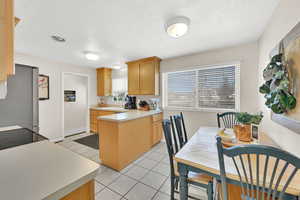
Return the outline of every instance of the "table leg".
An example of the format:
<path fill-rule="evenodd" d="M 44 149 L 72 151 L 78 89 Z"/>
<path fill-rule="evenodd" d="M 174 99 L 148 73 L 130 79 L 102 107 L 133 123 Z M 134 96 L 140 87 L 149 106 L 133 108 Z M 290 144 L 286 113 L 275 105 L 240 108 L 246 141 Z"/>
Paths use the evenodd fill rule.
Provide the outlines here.
<path fill-rule="evenodd" d="M 186 166 L 180 163 L 178 163 L 178 168 L 180 176 L 180 200 L 187 200 L 188 198 L 188 185 L 187 181 L 188 175 L 188 171 L 186 167 Z"/>

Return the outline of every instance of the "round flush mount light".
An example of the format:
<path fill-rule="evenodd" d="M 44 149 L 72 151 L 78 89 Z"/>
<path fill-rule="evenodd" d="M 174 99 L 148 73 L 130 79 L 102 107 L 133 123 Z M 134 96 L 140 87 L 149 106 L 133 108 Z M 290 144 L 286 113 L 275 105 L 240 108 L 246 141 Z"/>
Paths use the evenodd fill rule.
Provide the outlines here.
<path fill-rule="evenodd" d="M 112 66 L 111 68 L 119 70 L 120 68 L 121 70 L 121 66 L 117 65 Z"/>
<path fill-rule="evenodd" d="M 54 41 L 59 42 L 66 42 L 66 39 L 60 36 L 56 35 L 52 35 L 51 37 Z"/>
<path fill-rule="evenodd" d="M 87 60 L 95 61 L 99 59 L 99 55 L 97 53 L 89 52 L 84 52 L 85 56 Z"/>
<path fill-rule="evenodd" d="M 181 16 L 170 19 L 165 26 L 166 31 L 170 37 L 178 38 L 186 34 L 189 28 L 190 23 L 190 19 L 186 17 L 182 16 Z"/>

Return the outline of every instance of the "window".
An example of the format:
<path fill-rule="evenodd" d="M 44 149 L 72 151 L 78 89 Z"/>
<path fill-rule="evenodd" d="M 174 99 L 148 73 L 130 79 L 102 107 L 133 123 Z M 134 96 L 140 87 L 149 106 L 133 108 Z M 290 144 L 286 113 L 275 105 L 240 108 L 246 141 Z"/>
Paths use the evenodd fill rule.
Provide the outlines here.
<path fill-rule="evenodd" d="M 176 109 L 206 110 L 239 110 L 239 79 L 240 71 L 238 65 L 223 66 L 204 68 L 200 68 L 186 71 L 182 71 L 165 73 L 163 80 L 164 84 L 163 101 L 164 107 Z"/>

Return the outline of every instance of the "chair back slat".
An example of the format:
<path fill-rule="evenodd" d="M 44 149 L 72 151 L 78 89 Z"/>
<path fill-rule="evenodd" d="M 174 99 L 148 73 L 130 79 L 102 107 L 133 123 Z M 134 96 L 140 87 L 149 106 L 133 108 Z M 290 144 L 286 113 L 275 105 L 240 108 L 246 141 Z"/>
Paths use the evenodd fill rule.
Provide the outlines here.
<path fill-rule="evenodd" d="M 271 199 L 270 198 L 272 190 L 272 186 L 274 181 L 276 172 L 278 167 L 279 159 L 280 158 L 277 158 L 275 164 L 275 165 L 272 172 L 271 179 L 269 185 L 267 197 L 267 199 Z"/>
<path fill-rule="evenodd" d="M 254 186 L 253 177 L 252 170 L 252 166 L 250 158 L 250 154 L 248 154 L 247 157 L 249 169 L 250 180 L 251 188 L 250 186 L 251 190 L 251 196 L 254 197 Z"/>
<path fill-rule="evenodd" d="M 259 185 L 260 181 L 259 183 L 260 172 L 259 174 L 260 171 L 259 168 L 260 164 L 259 159 L 259 154 L 256 154 L 256 161 L 257 159 L 256 166 L 256 185 Z M 256 196 L 258 200 L 260 199 L 260 194 L 259 190 L 256 190 Z"/>
<path fill-rule="evenodd" d="M 241 174 L 239 169 L 237 165 L 237 163 L 234 156 L 233 158 L 232 156 L 232 159 L 237 170 L 238 175 L 240 180 L 240 184 L 242 192 L 242 194 L 245 194 L 244 187 L 243 183 L 242 185 L 243 182 Z M 246 197 L 245 195 L 244 197 Z"/>
<path fill-rule="evenodd" d="M 177 151 L 174 152 L 175 154 L 179 151 L 180 147 L 179 146 L 180 142 L 178 143 L 175 132 L 177 132 L 175 130 L 173 118 L 174 117 L 170 116 L 170 120 L 172 131 L 173 135 L 172 133 L 174 144 L 173 145 L 175 146 L 175 150 Z"/>
<path fill-rule="evenodd" d="M 233 126 L 238 124 L 237 120 L 236 119 L 236 113 L 234 112 L 227 112 L 220 114 L 218 112 L 217 117 L 218 127 L 221 128 L 221 127 L 228 128 L 233 128 Z"/>
<path fill-rule="evenodd" d="M 181 111 L 180 114 L 182 122 L 183 129 L 185 140 L 186 141 L 188 141 L 186 129 L 185 123 L 184 119 L 183 114 Z"/>
<path fill-rule="evenodd" d="M 182 113 L 179 115 L 170 116 L 171 121 L 173 126 L 173 124 L 175 124 L 177 137 L 178 137 L 179 143 L 180 148 L 181 148 L 186 144 L 188 140 L 185 128 L 183 117 Z M 175 131 L 174 132 L 175 134 Z"/>
<path fill-rule="evenodd" d="M 239 178 L 239 184 L 241 187 L 241 199 L 254 200 L 281 200 L 284 198 L 286 190 L 300 167 L 300 159 L 293 155 L 280 149 L 274 147 L 261 145 L 244 145 L 227 148 L 223 147 L 220 137 L 217 137 L 217 144 L 220 168 L 222 185 L 223 195 L 224 200 L 228 200 L 227 181 L 230 179 L 226 176 L 224 156 L 232 158 L 233 163 Z M 263 170 L 263 174 L 260 173 L 259 169 Z M 261 178 L 262 184 L 260 181 Z"/>
<path fill-rule="evenodd" d="M 174 175 L 174 165 L 173 156 L 175 155 L 175 151 L 172 140 L 171 128 L 171 124 L 170 120 L 163 120 L 162 124 L 163 128 L 163 130 L 165 138 L 168 151 L 170 164 L 170 169 L 171 175 Z"/>
<path fill-rule="evenodd" d="M 291 174 L 290 175 L 280 194 L 279 193 L 279 198 L 277 199 L 281 200 L 282 199 L 285 192 L 288 186 L 294 177 L 297 172 L 299 168 L 295 168 Z"/>
<path fill-rule="evenodd" d="M 289 164 L 287 161 L 284 166 L 279 175 L 279 177 L 276 182 L 276 184 L 274 188 L 272 196 L 273 196 L 272 200 L 275 200 L 276 195 L 277 191 L 278 188 L 282 178 Z"/>
<path fill-rule="evenodd" d="M 244 181 L 246 184 L 246 190 L 247 188 L 246 192 L 247 190 L 246 194 L 242 194 L 245 195 L 250 196 L 250 192 L 249 187 L 248 177 L 245 167 L 243 159 L 241 155 L 239 155 L 240 163 L 242 164 L 242 168 L 245 180 Z"/>
<path fill-rule="evenodd" d="M 262 192 L 264 194 L 265 193 L 266 183 L 267 174 L 269 161 L 269 157 L 267 154 L 264 167 L 263 181 Z M 262 196 L 262 200 L 264 200 L 264 196 L 263 194 Z"/>

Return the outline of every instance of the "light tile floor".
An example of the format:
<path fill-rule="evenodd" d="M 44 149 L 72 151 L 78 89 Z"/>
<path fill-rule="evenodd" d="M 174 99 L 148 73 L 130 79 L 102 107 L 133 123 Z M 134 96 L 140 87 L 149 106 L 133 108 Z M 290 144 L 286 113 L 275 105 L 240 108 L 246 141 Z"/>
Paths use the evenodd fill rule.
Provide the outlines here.
<path fill-rule="evenodd" d="M 74 140 L 90 135 L 88 132 L 66 138 L 64 141 L 57 143 L 68 149 L 100 164 L 100 168 L 95 179 L 95 200 L 170 200 L 170 179 L 169 175 L 170 173 L 169 160 L 166 147 L 164 142 L 157 144 L 153 148 L 120 172 L 111 169 L 101 164 L 99 157 L 99 151 L 73 141 Z M 191 185 L 189 189 L 189 194 L 200 199 L 207 199 L 205 190 Z M 179 199 L 177 194 L 175 199 Z"/>

